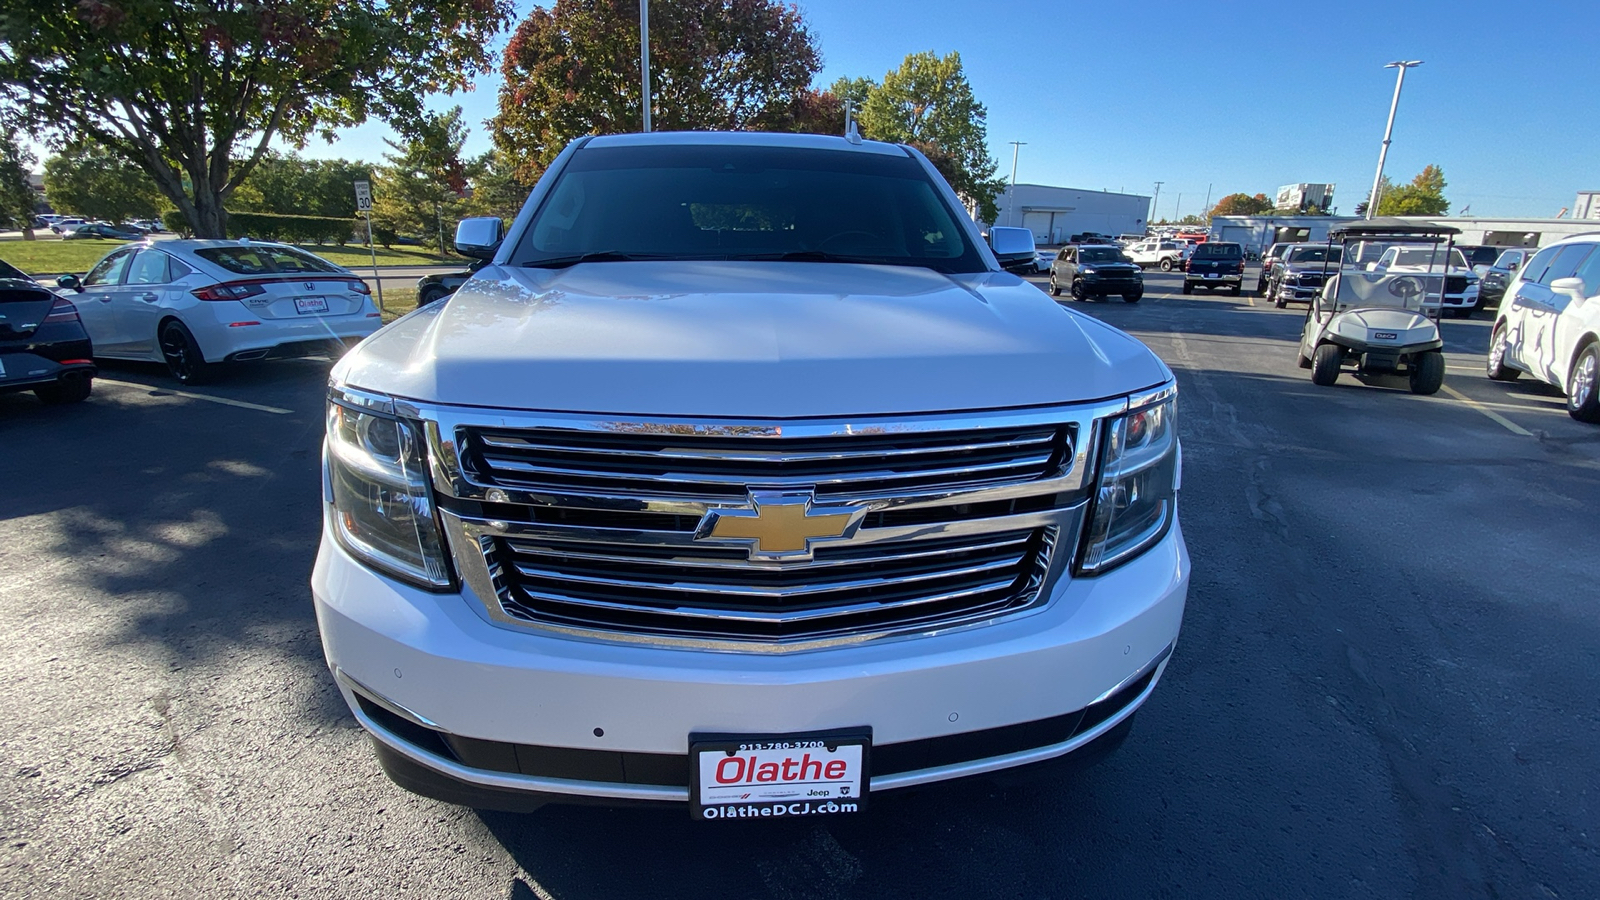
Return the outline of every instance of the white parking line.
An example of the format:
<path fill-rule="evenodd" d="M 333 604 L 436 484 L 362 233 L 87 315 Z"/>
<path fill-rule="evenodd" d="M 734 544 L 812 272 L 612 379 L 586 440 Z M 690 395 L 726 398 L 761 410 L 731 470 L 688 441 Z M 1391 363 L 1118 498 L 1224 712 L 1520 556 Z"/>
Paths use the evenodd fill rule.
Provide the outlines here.
<path fill-rule="evenodd" d="M 110 384 L 132 389 L 145 389 L 156 395 L 170 395 L 273 414 L 281 415 L 292 414 L 292 410 L 225 398 L 189 392 L 170 388 L 158 388 L 145 384 L 117 380 L 100 376 L 95 379 L 98 384 Z"/>
<path fill-rule="evenodd" d="M 1534 436 L 1531 432 L 1514 423 L 1492 410 L 1445 384 L 1441 389 L 1457 400 L 1480 412 L 1490 419 L 1513 433 L 1524 436 Z"/>

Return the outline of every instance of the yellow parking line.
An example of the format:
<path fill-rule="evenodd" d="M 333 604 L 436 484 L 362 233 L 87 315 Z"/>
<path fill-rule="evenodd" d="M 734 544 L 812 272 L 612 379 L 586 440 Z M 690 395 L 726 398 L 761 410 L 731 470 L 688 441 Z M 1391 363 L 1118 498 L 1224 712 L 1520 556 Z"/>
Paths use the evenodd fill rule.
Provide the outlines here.
<path fill-rule="evenodd" d="M 96 383 L 116 385 L 120 387 L 149 390 L 154 394 L 165 394 L 257 411 L 280 415 L 292 414 L 292 410 L 225 398 L 189 392 L 170 388 L 160 388 L 145 384 L 121 381 L 100 376 L 96 378 Z"/>
<path fill-rule="evenodd" d="M 1524 436 L 1534 436 L 1531 432 L 1512 422 L 1499 414 L 1445 384 L 1441 389 L 1457 400 L 1480 412 L 1490 419 L 1513 433 Z"/>

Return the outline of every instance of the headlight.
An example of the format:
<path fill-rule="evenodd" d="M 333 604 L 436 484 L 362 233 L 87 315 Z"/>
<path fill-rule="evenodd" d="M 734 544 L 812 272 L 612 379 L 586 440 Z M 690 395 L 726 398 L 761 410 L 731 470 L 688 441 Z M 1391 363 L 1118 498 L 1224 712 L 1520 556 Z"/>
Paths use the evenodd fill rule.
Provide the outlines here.
<path fill-rule="evenodd" d="M 1080 267 L 1080 273 L 1086 275 L 1091 275 L 1096 274 L 1097 270 L 1091 266 Z"/>
<path fill-rule="evenodd" d="M 1139 553 L 1161 540 L 1175 518 L 1179 449 L 1176 428 L 1176 388 L 1170 386 L 1154 394 L 1154 400 L 1108 422 L 1100 457 L 1099 475 L 1078 568 L 1084 574 L 1103 572 Z"/>
<path fill-rule="evenodd" d="M 417 424 L 391 415 L 382 401 L 372 402 L 347 394 L 330 399 L 327 409 L 326 456 L 333 527 L 338 540 L 349 552 L 376 568 L 424 587 L 449 587 L 451 580 L 430 498 L 421 431 Z"/>

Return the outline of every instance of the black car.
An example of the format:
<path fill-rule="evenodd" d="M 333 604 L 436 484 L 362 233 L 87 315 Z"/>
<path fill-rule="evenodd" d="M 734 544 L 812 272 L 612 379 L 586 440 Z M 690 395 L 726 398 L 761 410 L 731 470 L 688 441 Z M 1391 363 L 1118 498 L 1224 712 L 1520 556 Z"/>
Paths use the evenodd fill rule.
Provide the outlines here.
<path fill-rule="evenodd" d="M 1284 244 L 1285 249 L 1279 256 L 1263 291 L 1264 297 L 1278 308 L 1284 308 L 1291 302 L 1312 303 L 1320 293 L 1326 278 L 1338 271 L 1342 257 L 1343 245 L 1316 243 Z"/>
<path fill-rule="evenodd" d="M 1196 246 L 1186 263 L 1182 294 L 1192 294 L 1195 288 L 1202 287 L 1212 290 L 1227 287 L 1233 296 L 1240 296 L 1245 266 L 1243 250 L 1240 244 L 1228 242 L 1206 242 Z"/>
<path fill-rule="evenodd" d="M 1060 249 L 1050 268 L 1049 291 L 1052 296 L 1060 296 L 1064 284 L 1074 300 L 1083 300 L 1117 294 L 1126 302 L 1137 302 L 1142 298 L 1144 287 L 1142 268 L 1129 259 L 1117 245 L 1086 244 L 1068 244 Z"/>
<path fill-rule="evenodd" d="M 477 260 L 472 262 L 466 270 L 455 272 L 426 275 L 417 281 L 418 303 L 419 307 L 436 301 L 452 294 L 478 271 L 487 264 L 487 260 Z"/>
<path fill-rule="evenodd" d="M 81 401 L 89 397 L 96 372 L 90 339 L 72 302 L 57 295 L 9 266 L 0 271 L 0 392 L 32 391 L 45 403 L 57 404 Z"/>
<path fill-rule="evenodd" d="M 1481 278 L 1478 307 L 1498 306 L 1510 282 L 1523 265 L 1537 252 L 1537 248 L 1509 248 L 1503 250 Z"/>
<path fill-rule="evenodd" d="M 64 240 L 99 238 L 119 240 L 140 240 L 146 236 L 142 233 L 134 230 L 99 223 L 83 225 L 63 236 Z"/>

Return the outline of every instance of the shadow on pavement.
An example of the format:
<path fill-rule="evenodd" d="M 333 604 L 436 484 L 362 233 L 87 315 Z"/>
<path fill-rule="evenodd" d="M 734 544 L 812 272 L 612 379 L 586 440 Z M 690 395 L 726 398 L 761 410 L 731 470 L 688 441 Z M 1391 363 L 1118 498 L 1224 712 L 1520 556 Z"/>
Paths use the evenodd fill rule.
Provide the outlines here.
<path fill-rule="evenodd" d="M 157 646 L 175 667 L 223 660 L 243 647 L 262 647 L 320 662 L 321 653 L 307 585 L 320 531 L 320 444 L 327 363 L 300 362 L 241 368 L 220 384 L 187 391 L 212 396 L 233 395 L 289 410 L 288 414 L 273 414 L 180 396 L 181 387 L 152 365 L 107 365 L 90 401 L 65 407 L 44 406 L 29 395 L 0 395 L 0 484 L 7 485 L 0 521 L 13 540 L 0 559 L 50 568 L 49 583 L 66 592 L 56 612 L 76 617 L 93 642 Z M 335 692 L 317 715 L 345 716 Z"/>

